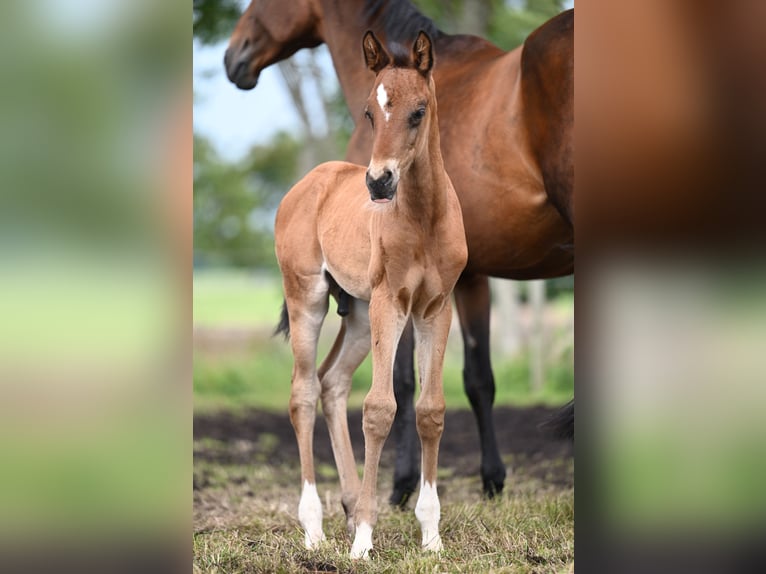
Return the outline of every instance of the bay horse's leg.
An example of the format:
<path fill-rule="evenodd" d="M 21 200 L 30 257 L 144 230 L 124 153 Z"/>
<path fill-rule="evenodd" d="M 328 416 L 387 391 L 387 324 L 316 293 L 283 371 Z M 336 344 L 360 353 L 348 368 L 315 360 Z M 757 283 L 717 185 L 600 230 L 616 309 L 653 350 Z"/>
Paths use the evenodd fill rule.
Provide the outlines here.
<path fill-rule="evenodd" d="M 394 363 L 393 381 L 397 410 L 392 429 L 396 447 L 396 453 L 393 488 L 389 501 L 391 505 L 404 508 L 418 483 L 420 471 L 420 447 L 415 422 L 414 400 L 415 384 L 414 361 L 414 339 L 412 321 L 408 321 L 400 339 Z"/>
<path fill-rule="evenodd" d="M 305 546 L 310 549 L 325 538 L 322 529 L 322 509 L 316 486 L 313 457 L 313 435 L 316 413 L 316 407 L 320 392 L 320 385 L 316 370 L 316 351 L 319 334 L 328 306 L 328 293 L 326 280 L 322 274 L 308 278 L 304 277 L 291 283 L 296 284 L 300 283 L 305 288 L 294 294 L 288 288 L 288 279 L 285 275 L 285 293 L 290 325 L 290 339 L 294 358 L 289 413 L 298 443 L 301 467 L 302 491 L 298 512 L 300 521 L 305 531 Z"/>
<path fill-rule="evenodd" d="M 351 387 L 353 374 L 370 351 L 370 329 L 367 303 L 356 299 L 350 299 L 349 314 L 343 319 L 341 329 L 330 353 L 319 369 L 322 405 L 330 436 L 335 460 L 339 473 L 342 494 L 341 499 L 346 516 L 350 536 L 354 534 L 353 513 L 360 489 L 360 481 L 357 471 L 347 423 L 347 400 Z"/>
<path fill-rule="evenodd" d="M 372 546 L 372 531 L 377 519 L 377 507 L 376 492 L 378 467 L 383 446 L 390 431 L 396 410 L 392 378 L 394 357 L 398 342 L 406 322 L 406 316 L 392 304 L 395 298 L 390 295 L 384 287 L 380 287 L 372 292 L 369 311 L 373 360 L 373 377 L 371 387 L 364 401 L 363 410 L 363 428 L 365 444 L 365 454 L 364 469 L 360 493 L 354 512 L 356 530 L 350 558 L 367 558 Z"/>
<path fill-rule="evenodd" d="M 489 321 L 490 307 L 490 296 L 488 276 L 468 275 L 461 275 L 454 290 L 456 306 L 460 322 L 464 345 L 464 369 L 463 374 L 464 388 L 476 417 L 481 442 L 481 470 L 484 494 L 490 498 L 503 490 L 506 470 L 500 457 L 496 441 L 492 412 L 495 394 L 495 385 L 490 359 Z"/>
<path fill-rule="evenodd" d="M 415 325 L 418 365 L 421 381 L 421 392 L 416 405 L 417 428 L 422 448 L 422 472 L 420 490 L 415 513 L 421 525 L 422 535 L 422 546 L 424 550 L 439 551 L 443 548 L 439 533 L 440 507 L 436 486 L 439 447 L 444 425 L 445 404 L 442 380 L 444 357 L 451 319 L 451 307 L 448 299 L 442 310 L 431 319 L 417 321 Z"/>

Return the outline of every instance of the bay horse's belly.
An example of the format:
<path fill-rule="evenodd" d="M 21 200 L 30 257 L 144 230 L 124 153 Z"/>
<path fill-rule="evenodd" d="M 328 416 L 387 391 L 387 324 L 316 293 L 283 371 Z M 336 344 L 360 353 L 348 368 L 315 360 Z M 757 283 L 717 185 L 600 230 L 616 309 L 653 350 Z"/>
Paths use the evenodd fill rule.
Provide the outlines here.
<path fill-rule="evenodd" d="M 458 194 L 461 202 L 469 256 L 465 272 L 514 279 L 528 279 L 560 276 L 572 273 L 574 258 L 573 254 L 574 234 L 573 229 L 562 217 L 549 200 L 542 185 L 524 177 L 508 178 L 501 182 L 494 177 L 477 179 L 475 172 L 470 180 L 456 189 L 471 189 L 470 193 Z"/>

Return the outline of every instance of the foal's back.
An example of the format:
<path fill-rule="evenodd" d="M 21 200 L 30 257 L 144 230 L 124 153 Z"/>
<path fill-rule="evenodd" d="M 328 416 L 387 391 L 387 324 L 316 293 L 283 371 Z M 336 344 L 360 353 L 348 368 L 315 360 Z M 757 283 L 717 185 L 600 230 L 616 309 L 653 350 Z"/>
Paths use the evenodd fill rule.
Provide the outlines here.
<path fill-rule="evenodd" d="M 287 262 L 293 272 L 300 275 L 312 275 L 326 269 L 347 292 L 358 299 L 370 300 L 370 286 L 367 272 L 370 258 L 370 219 L 373 207 L 365 186 L 365 167 L 345 162 L 334 161 L 322 164 L 313 169 L 286 194 L 278 209 L 275 226 L 275 241 L 278 260 Z M 285 257 L 288 250 L 291 257 Z"/>

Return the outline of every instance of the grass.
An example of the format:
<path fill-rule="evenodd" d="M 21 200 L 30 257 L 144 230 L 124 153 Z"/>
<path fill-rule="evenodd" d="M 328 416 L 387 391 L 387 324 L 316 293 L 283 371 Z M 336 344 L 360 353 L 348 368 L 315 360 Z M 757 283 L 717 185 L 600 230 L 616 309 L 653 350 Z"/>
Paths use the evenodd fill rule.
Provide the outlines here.
<path fill-rule="evenodd" d="M 271 333 L 278 320 L 282 302 L 281 287 L 276 277 L 230 272 L 196 272 L 194 282 L 194 315 L 195 329 L 240 330 L 240 343 L 233 352 L 230 347 L 195 348 L 194 367 L 194 390 L 195 412 L 209 412 L 222 409 L 235 411 L 253 407 L 283 412 L 289 399 L 292 358 L 289 345 L 279 338 L 272 338 Z M 559 405 L 571 399 L 573 392 L 573 365 L 571 351 L 554 363 L 547 366 L 544 388 L 537 391 L 530 390 L 529 364 L 526 353 L 512 358 L 493 354 L 493 366 L 496 383 L 496 404 L 521 406 L 534 404 Z M 444 392 L 448 408 L 470 408 L 463 389 L 462 372 L 463 366 L 462 341 L 456 328 L 450 335 L 444 369 Z M 360 407 L 371 380 L 371 361 L 369 356 L 355 374 L 349 404 L 351 408 Z M 325 356 L 339 327 L 339 319 L 331 309 L 325 322 L 319 348 L 319 357 Z M 571 308 L 571 298 L 565 297 L 555 302 L 557 308 Z"/>
<path fill-rule="evenodd" d="M 297 516 L 299 493 L 297 467 L 259 465 L 255 468 L 195 463 L 195 480 L 204 476 L 205 486 L 195 490 L 194 572 L 270 572 L 291 573 L 324 572 L 354 573 L 391 572 L 497 572 L 529 573 L 570 572 L 573 561 L 573 492 L 571 488 L 555 488 L 523 473 L 515 474 L 503 496 L 493 501 L 480 501 L 478 478 L 450 477 L 443 480 L 441 532 L 445 548 L 439 555 L 421 552 L 419 525 L 411 509 L 403 512 L 389 508 L 379 496 L 379 519 L 373 535 L 374 548 L 369 561 L 354 562 L 347 557 L 351 541 L 347 533 L 336 480 L 319 479 L 318 490 L 323 501 L 326 542 L 316 550 L 306 550 Z M 378 494 L 387 493 L 390 485 L 382 478 Z"/>
<path fill-rule="evenodd" d="M 214 326 L 252 326 L 270 322 L 276 325 L 283 300 L 281 283 L 277 275 L 264 275 L 226 270 L 212 270 L 210 271 L 195 271 L 194 279 L 193 314 L 195 326 L 209 327 Z"/>
<path fill-rule="evenodd" d="M 292 358 L 288 344 L 278 340 L 267 340 L 254 345 L 248 353 L 224 359 L 197 355 L 194 361 L 194 407 L 196 412 L 209 412 L 219 410 L 241 411 L 250 408 L 258 408 L 274 411 L 284 411 L 289 400 Z M 553 366 L 548 371 L 548 379 L 541 392 L 532 392 L 529 387 L 529 364 L 523 356 L 512 360 L 495 361 L 494 368 L 497 389 L 495 404 L 521 406 L 539 404 L 553 406 L 562 404 L 572 398 L 572 377 L 571 366 Z M 463 388 L 462 373 L 462 357 L 452 352 L 445 361 L 444 378 L 445 400 L 448 408 L 470 408 Z M 349 404 L 350 408 L 357 408 L 361 406 L 371 380 L 371 364 L 369 356 L 354 375 Z"/>

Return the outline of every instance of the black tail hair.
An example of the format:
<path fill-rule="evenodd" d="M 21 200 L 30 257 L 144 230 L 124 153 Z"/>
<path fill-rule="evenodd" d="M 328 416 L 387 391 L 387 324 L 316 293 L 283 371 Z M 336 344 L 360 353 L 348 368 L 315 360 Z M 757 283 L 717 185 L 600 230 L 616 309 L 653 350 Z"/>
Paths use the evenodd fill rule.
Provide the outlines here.
<path fill-rule="evenodd" d="M 546 421 L 540 427 L 549 432 L 559 439 L 574 439 L 574 399 L 562 407 Z"/>
<path fill-rule="evenodd" d="M 279 322 L 273 333 L 273 336 L 283 335 L 284 339 L 289 341 L 290 333 L 289 317 L 285 299 L 283 303 Z"/>

